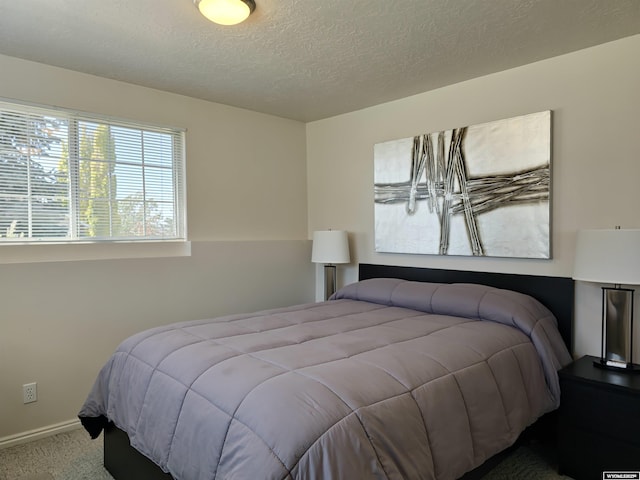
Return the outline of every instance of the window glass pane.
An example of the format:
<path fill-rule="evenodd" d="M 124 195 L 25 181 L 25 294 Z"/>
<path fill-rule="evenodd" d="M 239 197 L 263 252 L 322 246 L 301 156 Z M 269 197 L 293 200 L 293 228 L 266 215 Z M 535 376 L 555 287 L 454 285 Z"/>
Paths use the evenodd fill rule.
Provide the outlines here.
<path fill-rule="evenodd" d="M 174 185 L 173 171 L 168 169 L 148 168 L 147 167 L 145 175 L 145 183 L 146 197 L 157 202 L 164 202 L 169 203 L 174 201 L 174 194 L 173 183 Z"/>
<path fill-rule="evenodd" d="M 164 213 L 155 202 L 144 202 L 141 197 L 133 196 L 118 202 L 122 221 L 122 232 L 124 236 L 144 236 L 152 238 L 160 238 L 175 235 L 172 218 L 164 215 Z"/>
<path fill-rule="evenodd" d="M 122 162 L 140 164 L 143 162 L 143 155 L 146 156 L 142 146 L 142 131 L 119 127 L 113 127 L 111 130 L 116 151 L 116 156 L 119 162 Z"/>
<path fill-rule="evenodd" d="M 0 240 L 13 240 L 29 236 L 28 223 L 28 203 L 25 199 L 21 199 L 17 197 L 5 198 L 0 197 Z"/>
<path fill-rule="evenodd" d="M 26 195 L 28 191 L 28 180 L 27 159 L 23 159 L 10 155 L 0 155 L 0 195 L 4 196 L 21 195 Z"/>
<path fill-rule="evenodd" d="M 135 194 L 143 195 L 144 191 L 144 170 L 142 166 L 129 165 L 125 164 L 118 164 L 114 171 L 117 177 L 117 198 L 123 198 Z"/>
<path fill-rule="evenodd" d="M 37 238 L 47 238 L 52 237 L 54 238 L 67 237 L 69 230 L 69 218 L 66 207 L 63 202 L 54 200 L 47 197 L 37 197 L 32 201 L 31 210 L 31 221 L 32 229 L 31 236 Z"/>
<path fill-rule="evenodd" d="M 172 166 L 173 150 L 173 143 L 171 137 L 166 134 L 154 132 L 145 132 L 144 139 L 145 163 L 151 165 L 170 167 Z"/>

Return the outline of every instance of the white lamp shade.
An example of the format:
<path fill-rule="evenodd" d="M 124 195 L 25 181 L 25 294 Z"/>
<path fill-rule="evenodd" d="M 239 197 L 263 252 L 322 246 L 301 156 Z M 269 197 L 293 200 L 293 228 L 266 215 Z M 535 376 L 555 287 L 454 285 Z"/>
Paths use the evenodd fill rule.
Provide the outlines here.
<path fill-rule="evenodd" d="M 200 12 L 208 19 L 218 24 L 225 25 L 234 25 L 242 22 L 251 14 L 254 4 L 253 2 L 249 2 L 242 0 L 195 0 Z"/>
<path fill-rule="evenodd" d="M 640 285 L 640 229 L 609 229 L 607 230 L 582 230 L 578 232 L 576 246 L 573 279 L 581 281 L 625 285 Z"/>
<path fill-rule="evenodd" d="M 338 230 L 327 230 L 325 231 L 316 231 L 313 235 L 312 258 L 313 263 L 335 264 L 350 263 L 350 257 L 347 232 Z"/>

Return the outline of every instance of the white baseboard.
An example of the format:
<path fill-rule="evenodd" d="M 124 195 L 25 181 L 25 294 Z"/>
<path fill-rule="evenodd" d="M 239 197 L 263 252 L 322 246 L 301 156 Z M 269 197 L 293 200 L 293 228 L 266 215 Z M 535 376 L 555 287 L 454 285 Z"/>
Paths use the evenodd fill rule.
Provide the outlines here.
<path fill-rule="evenodd" d="M 80 420 L 76 419 L 41 428 L 5 437 L 0 438 L 0 449 L 3 449 L 41 439 L 61 433 L 75 430 L 81 428 Z"/>

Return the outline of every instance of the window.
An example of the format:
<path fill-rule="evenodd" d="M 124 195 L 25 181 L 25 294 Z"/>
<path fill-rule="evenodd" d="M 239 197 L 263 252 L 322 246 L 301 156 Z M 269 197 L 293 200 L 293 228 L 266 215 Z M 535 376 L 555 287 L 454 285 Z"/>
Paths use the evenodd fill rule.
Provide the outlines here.
<path fill-rule="evenodd" d="M 159 127 L 59 109 L 39 107 L 0 101 L 0 243 L 77 242 L 98 241 L 185 240 L 184 165 L 184 131 Z"/>

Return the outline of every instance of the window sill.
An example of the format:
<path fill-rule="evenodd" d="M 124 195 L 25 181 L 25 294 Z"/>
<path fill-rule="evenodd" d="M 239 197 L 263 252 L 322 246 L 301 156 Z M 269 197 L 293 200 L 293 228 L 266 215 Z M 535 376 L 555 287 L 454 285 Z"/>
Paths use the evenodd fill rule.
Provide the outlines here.
<path fill-rule="evenodd" d="M 185 241 L 161 241 L 151 242 L 106 242 L 66 244 L 12 244 L 0 245 L 0 264 L 77 261 L 117 259 L 172 257 L 191 256 L 191 242 Z"/>

